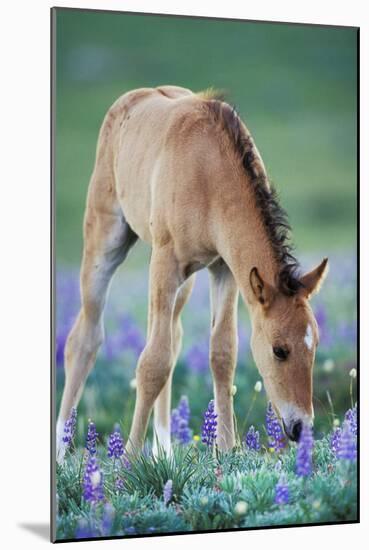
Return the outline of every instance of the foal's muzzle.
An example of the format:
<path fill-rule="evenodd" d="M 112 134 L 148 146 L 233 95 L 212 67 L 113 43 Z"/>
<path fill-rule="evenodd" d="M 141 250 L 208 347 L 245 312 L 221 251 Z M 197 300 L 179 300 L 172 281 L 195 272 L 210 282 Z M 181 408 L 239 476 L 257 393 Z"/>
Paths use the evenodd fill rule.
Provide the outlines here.
<path fill-rule="evenodd" d="M 303 424 L 302 420 L 293 421 L 287 426 L 283 419 L 283 424 L 284 430 L 286 434 L 291 441 L 298 442 L 300 438 L 302 430 Z"/>

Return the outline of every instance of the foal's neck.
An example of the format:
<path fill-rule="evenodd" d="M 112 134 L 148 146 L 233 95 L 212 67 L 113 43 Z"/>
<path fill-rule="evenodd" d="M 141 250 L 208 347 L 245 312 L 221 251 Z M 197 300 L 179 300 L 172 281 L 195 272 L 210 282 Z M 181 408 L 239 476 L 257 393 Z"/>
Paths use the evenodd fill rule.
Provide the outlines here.
<path fill-rule="evenodd" d="M 237 185 L 231 189 L 227 197 L 223 199 L 221 222 L 218 232 L 218 251 L 231 269 L 245 301 L 250 304 L 252 300 L 252 290 L 250 284 L 250 271 L 256 266 L 264 281 L 274 286 L 279 272 L 279 268 L 261 213 L 256 205 L 251 187 L 247 184 L 243 186 Z"/>

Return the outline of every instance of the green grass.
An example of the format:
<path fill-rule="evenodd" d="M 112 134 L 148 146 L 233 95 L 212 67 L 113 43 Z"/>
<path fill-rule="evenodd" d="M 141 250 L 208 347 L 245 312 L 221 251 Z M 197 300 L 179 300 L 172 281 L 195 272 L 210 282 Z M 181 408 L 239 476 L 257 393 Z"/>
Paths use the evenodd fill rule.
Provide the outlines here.
<path fill-rule="evenodd" d="M 68 454 L 65 463 L 58 467 L 58 495 L 57 538 L 61 539 L 87 536 L 94 537 L 99 536 L 165 533 L 258 527 L 348 521 L 355 521 L 357 517 L 356 500 L 356 464 L 336 459 L 329 446 L 328 437 L 316 442 L 313 455 L 314 467 L 312 475 L 305 478 L 298 477 L 295 473 L 296 449 L 294 445 L 280 455 L 272 454 L 265 449 L 261 452 L 248 451 L 242 446 L 229 453 L 212 453 L 199 444 L 190 445 L 187 449 L 175 446 L 173 456 L 169 459 L 161 452 L 158 458 L 142 455 L 133 460 L 129 470 L 118 461 L 113 463 L 102 446 L 98 448 L 99 461 L 104 475 L 105 500 L 96 506 L 85 502 L 82 496 L 82 480 L 85 457 L 81 450 Z M 275 503 L 275 488 L 283 472 L 290 494 L 289 502 L 281 505 Z M 168 479 L 173 480 L 173 494 L 168 506 L 163 503 L 163 488 Z M 115 483 L 118 478 L 123 481 L 123 488 L 118 490 Z"/>

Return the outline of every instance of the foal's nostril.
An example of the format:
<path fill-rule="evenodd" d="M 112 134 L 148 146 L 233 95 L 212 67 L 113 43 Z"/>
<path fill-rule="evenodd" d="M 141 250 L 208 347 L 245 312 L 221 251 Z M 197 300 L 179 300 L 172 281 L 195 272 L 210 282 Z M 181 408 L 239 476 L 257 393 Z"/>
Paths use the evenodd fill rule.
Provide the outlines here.
<path fill-rule="evenodd" d="M 292 440 L 297 442 L 299 441 L 302 429 L 302 422 L 300 421 L 296 421 L 298 422 L 295 422 L 292 428 Z"/>

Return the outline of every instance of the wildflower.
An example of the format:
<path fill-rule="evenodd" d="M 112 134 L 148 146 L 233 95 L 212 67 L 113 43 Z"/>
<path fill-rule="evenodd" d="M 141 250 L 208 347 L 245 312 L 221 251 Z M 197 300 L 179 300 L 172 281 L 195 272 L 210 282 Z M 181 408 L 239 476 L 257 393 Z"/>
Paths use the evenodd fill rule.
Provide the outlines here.
<path fill-rule="evenodd" d="M 357 436 L 357 404 L 355 404 L 355 405 L 352 409 L 348 409 L 346 413 L 345 414 L 345 422 L 347 422 L 351 431 L 352 431 L 353 435 Z"/>
<path fill-rule="evenodd" d="M 333 431 L 330 437 L 330 445 L 331 449 L 334 453 L 337 456 L 340 446 L 342 431 L 340 427 L 336 427 Z"/>
<path fill-rule="evenodd" d="M 337 457 L 342 460 L 346 460 L 352 462 L 356 460 L 357 456 L 357 444 L 355 435 L 353 434 L 348 421 L 345 421 L 343 425 L 342 434 L 341 433 L 340 444 L 337 453 Z"/>
<path fill-rule="evenodd" d="M 207 410 L 204 415 L 204 421 L 202 427 L 202 442 L 206 444 L 209 448 L 213 445 L 216 439 L 216 430 L 217 422 L 216 420 L 217 416 L 214 410 L 214 402 L 212 399 L 209 403 Z"/>
<path fill-rule="evenodd" d="M 273 410 L 271 403 L 269 402 L 267 409 L 266 418 L 266 428 L 268 436 L 268 443 L 270 451 L 274 451 L 278 452 L 285 447 L 286 443 L 282 428 Z"/>
<path fill-rule="evenodd" d="M 279 505 L 288 504 L 290 496 L 289 489 L 285 476 L 281 476 L 275 488 L 275 497 L 274 502 Z"/>
<path fill-rule="evenodd" d="M 357 375 L 357 371 L 356 368 L 352 368 L 349 373 L 349 375 L 352 379 L 356 379 Z"/>
<path fill-rule="evenodd" d="M 196 434 L 193 436 L 193 440 L 196 442 L 200 441 L 200 436 Z"/>
<path fill-rule="evenodd" d="M 192 436 L 192 432 L 189 427 L 190 411 L 188 400 L 187 396 L 182 396 L 179 402 L 177 409 L 173 409 L 171 416 L 171 434 L 179 443 L 184 445 L 190 443 Z"/>
<path fill-rule="evenodd" d="M 310 475 L 312 471 L 312 454 L 314 442 L 311 426 L 304 424 L 302 429 L 297 451 L 296 462 L 296 475 L 304 477 Z"/>
<path fill-rule="evenodd" d="M 163 488 L 163 494 L 164 504 L 167 505 L 171 499 L 172 497 L 173 487 L 173 483 L 171 479 L 169 479 L 165 484 Z"/>
<path fill-rule="evenodd" d="M 259 451 L 260 449 L 260 436 L 259 431 L 255 430 L 254 426 L 251 426 L 248 431 L 246 435 L 245 440 L 246 445 L 250 450 Z"/>
<path fill-rule="evenodd" d="M 96 448 L 97 438 L 99 434 L 97 433 L 95 424 L 90 419 L 88 422 L 88 429 L 86 439 L 86 448 L 90 455 L 92 455 L 96 454 Z"/>
<path fill-rule="evenodd" d="M 244 501 L 238 501 L 235 506 L 234 510 L 237 515 L 241 516 L 246 514 L 248 509 L 248 504 Z"/>
<path fill-rule="evenodd" d="M 255 392 L 260 393 L 262 389 L 262 383 L 261 381 L 257 381 L 255 384 L 254 389 Z"/>
<path fill-rule="evenodd" d="M 114 429 L 116 430 L 114 432 L 110 434 L 108 442 L 108 451 L 107 453 L 109 458 L 120 458 L 124 453 L 124 445 L 123 440 L 120 433 L 118 429 Z"/>
<path fill-rule="evenodd" d="M 64 425 L 64 435 L 62 439 L 63 442 L 68 446 L 70 445 L 73 439 L 75 433 L 76 425 L 77 414 L 77 410 L 76 408 L 72 408 L 69 418 L 66 421 Z"/>
<path fill-rule="evenodd" d="M 337 418 L 336 417 L 333 421 L 333 426 L 335 427 L 339 427 L 340 425 L 340 420 Z"/>
<path fill-rule="evenodd" d="M 333 359 L 326 359 L 323 364 L 323 370 L 327 373 L 328 373 L 332 372 L 335 366 Z"/>
<path fill-rule="evenodd" d="M 96 456 L 90 455 L 86 466 L 83 481 L 83 495 L 85 500 L 90 503 L 95 504 L 104 499 L 103 480 L 102 472 L 100 470 L 97 463 Z"/>
<path fill-rule="evenodd" d="M 200 504 L 203 506 L 207 506 L 207 505 L 209 501 L 208 497 L 206 496 L 202 496 L 200 499 Z"/>
<path fill-rule="evenodd" d="M 312 502 L 312 507 L 317 510 L 319 509 L 321 505 L 321 500 L 319 499 L 317 499 Z"/>
<path fill-rule="evenodd" d="M 181 417 L 188 422 L 190 418 L 190 411 L 189 404 L 187 396 L 182 396 L 180 399 L 178 406 L 178 413 L 179 411 Z"/>
<path fill-rule="evenodd" d="M 123 491 L 124 487 L 124 483 L 123 479 L 119 478 L 117 480 L 116 478 L 115 484 L 116 490 L 119 492 Z"/>

